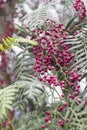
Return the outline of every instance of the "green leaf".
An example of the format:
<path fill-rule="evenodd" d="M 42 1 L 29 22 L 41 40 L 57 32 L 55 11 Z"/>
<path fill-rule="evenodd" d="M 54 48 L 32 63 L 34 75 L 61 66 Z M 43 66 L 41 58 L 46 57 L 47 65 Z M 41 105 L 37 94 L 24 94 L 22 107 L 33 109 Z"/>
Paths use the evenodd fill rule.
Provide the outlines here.
<path fill-rule="evenodd" d="M 71 26 L 73 22 L 76 17 L 76 16 L 72 18 L 67 24 L 65 28 L 66 29 L 70 28 L 70 26 Z"/>
<path fill-rule="evenodd" d="M 35 41 L 29 40 L 31 39 L 21 38 L 15 38 L 7 37 L 6 39 L 2 39 L 2 41 L 4 45 L 4 46 L 0 44 L 0 49 L 3 51 L 11 49 L 13 46 L 18 46 L 20 42 L 21 43 L 26 43 L 30 45 L 35 46 L 39 44 Z"/>
<path fill-rule="evenodd" d="M 4 117 L 5 116 L 7 116 L 7 110 L 12 110 L 12 107 L 13 101 L 15 98 L 15 94 L 17 91 L 17 90 L 14 85 L 14 88 L 13 85 L 11 85 L 3 89 L 0 89 L 0 123 Z"/>

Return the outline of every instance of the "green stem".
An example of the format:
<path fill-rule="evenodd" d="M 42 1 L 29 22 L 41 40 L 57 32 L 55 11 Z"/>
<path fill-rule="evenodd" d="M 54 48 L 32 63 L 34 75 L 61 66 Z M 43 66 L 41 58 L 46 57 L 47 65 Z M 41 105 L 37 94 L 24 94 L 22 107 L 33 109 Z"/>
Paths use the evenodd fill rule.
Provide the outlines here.
<path fill-rule="evenodd" d="M 64 99 L 60 96 L 59 92 L 55 89 L 55 85 L 54 87 L 50 87 L 54 90 L 55 90 L 55 91 L 58 95 L 61 100 L 62 100 Z"/>

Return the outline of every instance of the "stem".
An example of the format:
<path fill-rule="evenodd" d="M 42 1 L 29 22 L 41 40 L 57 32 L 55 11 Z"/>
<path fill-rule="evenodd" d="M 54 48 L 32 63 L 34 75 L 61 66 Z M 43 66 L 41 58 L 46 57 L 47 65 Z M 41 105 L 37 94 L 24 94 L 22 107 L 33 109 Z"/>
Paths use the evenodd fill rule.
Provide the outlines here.
<path fill-rule="evenodd" d="M 61 100 L 64 100 L 55 88 L 55 86 L 51 87 L 49 84 L 45 83 L 47 87 L 48 86 L 50 89 L 56 90 L 55 91 L 58 95 Z"/>
<path fill-rule="evenodd" d="M 72 111 L 72 115 L 73 113 L 75 117 L 78 122 L 79 122 L 79 121 L 76 114 L 72 109 L 73 108 L 67 108 L 70 109 Z"/>
<path fill-rule="evenodd" d="M 60 96 L 59 92 L 55 89 L 55 85 L 54 87 L 50 87 L 54 90 L 55 90 L 55 91 L 58 95 L 61 100 L 62 100 L 64 99 Z"/>

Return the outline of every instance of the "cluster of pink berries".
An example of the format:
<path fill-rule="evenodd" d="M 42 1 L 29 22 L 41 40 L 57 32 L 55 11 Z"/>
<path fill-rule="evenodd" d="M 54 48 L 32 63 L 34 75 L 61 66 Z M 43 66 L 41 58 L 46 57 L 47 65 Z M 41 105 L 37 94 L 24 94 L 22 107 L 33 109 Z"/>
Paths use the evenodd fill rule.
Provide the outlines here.
<path fill-rule="evenodd" d="M 57 111 L 61 112 L 69 105 L 67 103 L 63 103 L 63 105 L 60 105 L 57 109 Z"/>
<path fill-rule="evenodd" d="M 46 114 L 46 116 L 44 120 L 47 124 L 50 124 L 51 122 L 53 117 L 52 116 L 50 111 L 47 111 Z M 46 127 L 46 124 L 42 124 L 41 127 L 43 129 L 47 128 Z"/>
<path fill-rule="evenodd" d="M 83 1 L 81 0 L 76 0 L 74 4 L 74 7 L 76 11 L 78 14 L 79 18 L 84 19 L 86 15 L 86 8 Z"/>
<path fill-rule="evenodd" d="M 76 73 L 76 71 L 65 71 L 64 73 L 66 74 L 67 82 L 66 80 L 60 81 L 60 85 L 63 91 L 64 89 L 64 92 L 67 88 L 69 90 L 70 87 L 73 91 L 73 94 L 69 94 L 69 98 L 74 99 L 77 95 L 78 97 L 78 95 L 80 91 L 80 87 L 79 83 L 81 79 L 82 74 L 80 73 Z M 61 96 L 64 97 L 64 94 Z"/>
<path fill-rule="evenodd" d="M 51 111 L 47 111 L 46 114 L 46 116 L 44 120 L 45 122 L 45 124 L 43 124 L 42 123 L 41 128 L 44 129 L 53 122 L 53 121 L 55 117 L 55 115 L 53 115 Z M 55 118 L 58 120 L 56 120 L 59 126 L 62 127 L 63 127 L 65 122 L 68 123 L 69 121 L 68 117 L 64 122 L 61 118 L 59 119 Z M 69 105 L 66 103 L 64 103 L 64 104 L 58 107 L 57 110 L 58 112 L 62 112 L 65 108 L 66 110 L 66 107 Z M 55 129 L 57 130 L 57 128 Z"/>
<path fill-rule="evenodd" d="M 34 73 L 36 77 L 37 75 L 39 79 L 43 81 L 47 82 L 51 85 L 52 83 L 54 86 L 58 86 L 59 84 L 59 83 L 54 75 L 50 74 L 48 74 L 48 71 L 52 71 L 52 72 L 56 70 L 54 69 L 60 69 L 60 67 L 63 67 L 68 68 L 70 66 L 70 62 L 73 61 L 74 57 L 74 54 L 70 53 L 68 49 L 69 49 L 69 45 L 63 45 L 63 40 L 67 37 L 68 33 L 65 29 L 62 24 L 58 24 L 58 25 L 53 21 L 48 20 L 45 25 L 46 25 L 45 29 L 41 28 L 36 29 L 38 30 L 32 30 L 33 34 L 31 38 L 32 39 L 36 40 L 39 44 L 37 47 L 33 48 L 33 52 L 36 58 L 36 60 L 34 68 Z"/>
<path fill-rule="evenodd" d="M 36 29 L 38 30 L 33 30 L 32 33 L 33 33 L 31 39 L 37 40 L 36 41 L 40 44 L 37 47 L 33 48 L 33 52 L 35 56 L 36 60 L 34 68 L 34 72 L 35 76 L 37 76 L 40 80 L 45 82 L 49 84 L 49 85 L 53 85 L 56 86 L 60 85 L 63 91 L 65 89 L 67 85 L 66 81 L 64 81 L 64 75 L 61 80 L 60 78 L 61 76 L 58 77 L 54 75 L 53 76 L 53 72 L 56 71 L 60 73 L 61 73 L 60 71 L 61 67 L 65 69 L 64 72 L 67 78 L 69 82 L 69 86 L 73 88 L 76 86 L 76 82 L 80 80 L 81 76 L 81 74 L 77 74 L 74 70 L 73 72 L 66 71 L 75 60 L 74 54 L 69 51 L 69 44 L 64 45 L 63 42 L 64 38 L 65 40 L 69 32 L 67 32 L 62 24 L 58 24 L 58 25 L 53 21 L 47 20 L 46 24 L 45 25 L 45 29 L 41 28 Z M 49 73 L 50 70 L 52 73 Z M 77 89 L 76 90 L 77 92 Z"/>
<path fill-rule="evenodd" d="M 59 106 L 58 107 L 56 111 L 55 111 L 53 115 L 53 111 L 47 111 L 46 114 L 44 121 L 44 122 L 41 126 L 42 129 L 44 129 L 48 127 L 50 127 L 48 126 L 54 123 L 55 125 L 55 123 L 59 125 L 57 126 L 64 128 L 64 126 L 72 121 L 73 120 L 68 117 L 64 119 L 63 116 L 67 111 L 67 109 L 70 104 L 65 102 L 66 103 L 63 103 Z M 83 103 L 83 108 L 86 104 L 86 102 L 81 100 L 82 99 L 77 98 L 74 100 L 77 104 L 80 103 L 81 103 L 81 106 Z M 60 130 L 57 128 L 55 128 L 55 130 Z M 62 118 L 59 116 L 62 115 Z M 76 112 L 78 113 L 78 109 Z"/>

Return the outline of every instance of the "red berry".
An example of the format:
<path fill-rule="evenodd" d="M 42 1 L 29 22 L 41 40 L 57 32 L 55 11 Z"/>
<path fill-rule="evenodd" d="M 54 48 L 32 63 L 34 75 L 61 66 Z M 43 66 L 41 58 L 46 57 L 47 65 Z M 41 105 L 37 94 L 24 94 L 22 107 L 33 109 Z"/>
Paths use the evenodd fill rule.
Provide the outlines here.
<path fill-rule="evenodd" d="M 66 122 L 68 123 L 70 121 L 67 117 Z"/>
<path fill-rule="evenodd" d="M 49 110 L 48 112 L 47 110 L 46 115 L 50 115 L 51 114 Z"/>
<path fill-rule="evenodd" d="M 63 106 L 59 106 L 57 110 L 61 112 L 62 111 L 64 107 Z"/>
<path fill-rule="evenodd" d="M 45 122 L 47 122 L 51 120 L 49 119 L 51 118 L 47 117 L 45 118 Z"/>
<path fill-rule="evenodd" d="M 63 120 L 59 119 L 61 120 L 58 120 L 58 124 L 62 127 L 64 126 L 64 124 Z"/>
<path fill-rule="evenodd" d="M 42 129 L 45 129 L 46 127 L 45 123 L 44 125 L 43 123 L 41 126 Z"/>

